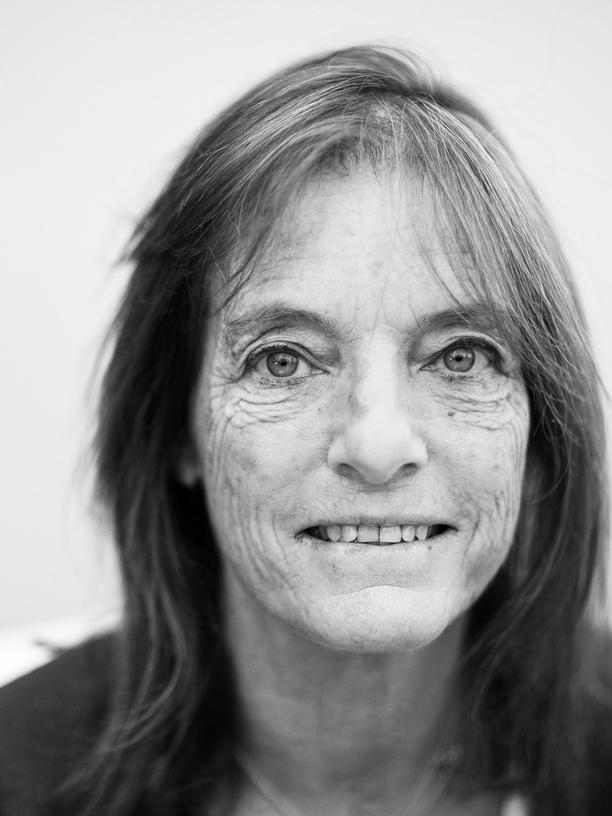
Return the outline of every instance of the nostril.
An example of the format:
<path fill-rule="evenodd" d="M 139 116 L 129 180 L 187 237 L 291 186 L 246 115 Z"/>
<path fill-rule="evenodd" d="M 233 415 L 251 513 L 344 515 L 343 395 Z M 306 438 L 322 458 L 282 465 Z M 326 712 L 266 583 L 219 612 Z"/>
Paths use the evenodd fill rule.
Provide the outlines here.
<path fill-rule="evenodd" d="M 328 465 L 337 473 L 346 477 L 358 476 L 363 480 L 373 484 L 384 484 L 400 474 L 407 474 L 427 463 L 427 452 L 425 444 L 421 437 L 412 430 L 409 424 L 391 420 L 384 422 L 379 417 L 377 422 L 371 420 L 358 422 L 346 428 L 335 437 L 330 447 L 328 455 Z"/>

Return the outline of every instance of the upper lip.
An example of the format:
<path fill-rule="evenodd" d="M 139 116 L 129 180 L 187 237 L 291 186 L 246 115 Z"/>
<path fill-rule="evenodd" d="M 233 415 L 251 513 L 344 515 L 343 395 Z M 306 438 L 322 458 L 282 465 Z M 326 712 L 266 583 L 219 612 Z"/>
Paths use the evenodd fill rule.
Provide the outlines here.
<path fill-rule="evenodd" d="M 348 513 L 344 514 L 339 513 L 331 517 L 326 517 L 312 522 L 302 529 L 307 529 L 319 526 L 348 525 L 358 526 L 362 525 L 393 526 L 413 525 L 417 526 L 424 525 L 431 526 L 435 525 L 452 526 L 449 522 L 433 515 L 416 513 L 410 515 L 403 511 L 395 515 L 391 513 L 387 515 L 369 515 Z"/>

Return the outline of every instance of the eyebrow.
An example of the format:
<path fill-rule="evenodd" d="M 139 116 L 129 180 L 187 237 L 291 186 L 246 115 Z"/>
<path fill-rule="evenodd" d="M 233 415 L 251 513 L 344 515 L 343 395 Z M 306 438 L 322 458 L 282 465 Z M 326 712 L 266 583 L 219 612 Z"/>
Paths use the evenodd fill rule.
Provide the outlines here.
<path fill-rule="evenodd" d="M 240 336 L 249 335 L 267 328 L 282 328 L 299 325 L 312 328 L 331 336 L 338 336 L 337 328 L 332 320 L 318 313 L 305 309 L 292 307 L 280 302 L 249 309 L 228 321 L 223 330 L 223 335 L 230 344 Z"/>
<path fill-rule="evenodd" d="M 319 313 L 301 308 L 293 307 L 283 302 L 276 302 L 248 309 L 227 322 L 223 329 L 224 338 L 228 344 L 234 344 L 239 337 L 253 334 L 273 328 L 279 329 L 296 326 L 310 328 L 335 338 L 341 333 L 333 320 Z M 504 308 L 494 308 L 484 301 L 476 301 L 471 303 L 427 314 L 416 320 L 416 327 L 419 334 L 425 334 L 431 331 L 465 327 L 493 334 L 501 338 L 508 336 L 509 316 Z"/>
<path fill-rule="evenodd" d="M 457 307 L 429 314 L 417 319 L 416 323 L 420 332 L 425 333 L 434 330 L 457 328 L 458 326 L 467 327 L 496 335 L 502 337 L 508 337 L 511 323 L 508 311 L 502 307 L 493 307 L 485 301 L 477 301 L 464 305 L 457 305 Z"/>

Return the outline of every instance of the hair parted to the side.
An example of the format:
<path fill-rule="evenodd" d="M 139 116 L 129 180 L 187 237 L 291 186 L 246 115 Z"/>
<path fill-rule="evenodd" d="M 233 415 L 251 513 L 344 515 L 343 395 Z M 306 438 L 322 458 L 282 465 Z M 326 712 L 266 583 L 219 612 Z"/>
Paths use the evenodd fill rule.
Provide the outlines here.
<path fill-rule="evenodd" d="M 211 801 L 232 769 L 232 751 L 237 736 L 230 669 L 222 638 L 218 557 L 201 486 L 186 487 L 177 476 L 177 461 L 189 438 L 191 400 L 199 373 L 211 290 L 225 280 L 228 297 L 253 273 L 283 213 L 316 172 L 347 172 L 361 164 L 410 171 L 406 183 L 419 184 L 435 210 L 440 236 L 450 251 L 470 260 L 458 273 L 491 305 L 518 351 L 531 402 L 532 428 L 521 517 L 509 559 L 471 611 L 461 676 L 463 696 L 459 724 L 464 756 L 456 782 L 466 788 L 524 789 L 530 794 L 537 815 L 571 813 L 574 775 L 582 771 L 577 689 L 583 673 L 582 648 L 593 579 L 601 557 L 606 521 L 605 466 L 599 389 L 577 298 L 561 250 L 537 199 L 489 121 L 470 101 L 444 86 L 413 54 L 378 46 L 363 46 L 330 53 L 286 69 L 242 97 L 202 132 L 136 229 L 128 254 L 134 269 L 113 327 L 111 355 L 103 382 L 96 447 L 99 496 L 112 521 L 123 577 L 126 613 L 117 641 L 115 684 L 106 730 L 79 783 L 88 793 L 87 814 L 186 814 L 193 801 Z"/>

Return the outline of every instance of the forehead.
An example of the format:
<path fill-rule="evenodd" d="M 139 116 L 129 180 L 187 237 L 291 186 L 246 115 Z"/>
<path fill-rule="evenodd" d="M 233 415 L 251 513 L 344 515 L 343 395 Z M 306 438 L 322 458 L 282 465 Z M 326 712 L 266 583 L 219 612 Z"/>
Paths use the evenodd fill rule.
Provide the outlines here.
<path fill-rule="evenodd" d="M 457 248 L 447 251 L 453 242 L 444 240 L 444 226 L 436 218 L 430 199 L 418 180 L 405 174 L 364 170 L 343 177 L 329 176 L 313 179 L 275 226 L 269 248 L 249 271 L 243 285 L 222 311 L 225 321 L 238 322 L 242 313 L 254 314 L 273 302 L 365 324 L 375 319 L 392 324 L 425 319 L 428 314 L 467 305 L 474 297 L 467 292 L 465 281 L 470 259 Z"/>

